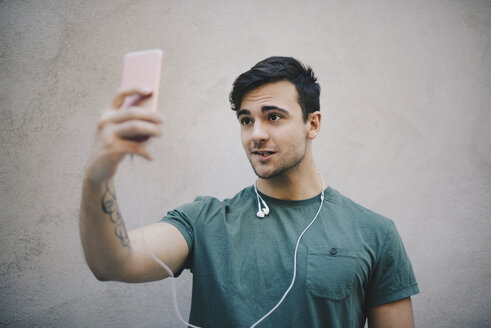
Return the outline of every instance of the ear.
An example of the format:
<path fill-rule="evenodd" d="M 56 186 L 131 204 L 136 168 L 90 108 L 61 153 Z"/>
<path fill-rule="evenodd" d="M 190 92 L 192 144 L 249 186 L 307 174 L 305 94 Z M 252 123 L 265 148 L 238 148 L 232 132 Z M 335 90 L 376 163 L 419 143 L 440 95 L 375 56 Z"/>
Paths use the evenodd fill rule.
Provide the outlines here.
<path fill-rule="evenodd" d="M 320 111 L 315 111 L 317 112 L 309 113 L 308 118 L 306 123 L 307 131 L 307 138 L 312 140 L 316 138 L 320 132 L 321 122 L 321 115 Z"/>

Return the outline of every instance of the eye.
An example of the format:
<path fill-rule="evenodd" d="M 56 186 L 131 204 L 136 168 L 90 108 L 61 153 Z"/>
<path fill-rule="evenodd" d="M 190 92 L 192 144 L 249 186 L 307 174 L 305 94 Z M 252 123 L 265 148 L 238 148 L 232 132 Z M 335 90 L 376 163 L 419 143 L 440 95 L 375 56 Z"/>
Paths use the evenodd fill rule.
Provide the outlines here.
<path fill-rule="evenodd" d="M 269 118 L 270 121 L 278 121 L 281 117 L 280 115 L 276 114 L 274 114 L 274 113 L 270 115 Z"/>
<path fill-rule="evenodd" d="M 239 119 L 240 124 L 245 126 L 249 125 L 252 121 L 249 117 L 244 117 Z"/>

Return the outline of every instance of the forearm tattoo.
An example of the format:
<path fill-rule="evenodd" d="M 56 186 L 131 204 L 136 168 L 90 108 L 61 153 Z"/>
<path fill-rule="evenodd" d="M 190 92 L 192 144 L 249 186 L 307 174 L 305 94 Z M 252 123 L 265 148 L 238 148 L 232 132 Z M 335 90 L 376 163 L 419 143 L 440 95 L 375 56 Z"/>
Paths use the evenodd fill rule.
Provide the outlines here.
<path fill-rule="evenodd" d="M 120 240 L 122 246 L 126 248 L 129 244 L 129 241 L 127 231 L 125 227 L 124 221 L 122 219 L 121 214 L 117 205 L 115 193 L 111 191 L 109 186 L 109 182 L 106 182 L 105 187 L 106 189 L 101 199 L 101 205 L 103 212 L 107 214 L 112 222 L 115 224 L 114 232 L 116 237 Z"/>

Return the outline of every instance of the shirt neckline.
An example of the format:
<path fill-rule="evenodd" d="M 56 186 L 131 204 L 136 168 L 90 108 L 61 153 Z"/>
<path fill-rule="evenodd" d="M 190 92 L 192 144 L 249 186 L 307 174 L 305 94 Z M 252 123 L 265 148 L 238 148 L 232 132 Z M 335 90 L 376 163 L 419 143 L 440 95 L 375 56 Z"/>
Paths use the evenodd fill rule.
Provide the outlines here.
<path fill-rule="evenodd" d="M 314 197 L 302 200 L 285 200 L 272 197 L 267 195 L 263 193 L 258 190 L 259 195 L 263 198 L 265 202 L 269 204 L 269 203 L 281 206 L 304 206 L 319 202 L 321 193 L 318 194 Z M 324 199 L 329 199 L 332 193 L 333 189 L 329 186 L 324 189 Z M 255 199 L 256 195 L 254 189 L 254 185 L 249 188 Z"/>

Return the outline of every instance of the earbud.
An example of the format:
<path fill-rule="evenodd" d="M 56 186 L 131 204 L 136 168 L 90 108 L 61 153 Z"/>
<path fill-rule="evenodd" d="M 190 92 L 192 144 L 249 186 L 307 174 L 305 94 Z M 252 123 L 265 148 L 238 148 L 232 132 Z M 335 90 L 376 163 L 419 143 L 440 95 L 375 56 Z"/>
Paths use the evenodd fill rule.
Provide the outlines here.
<path fill-rule="evenodd" d="M 264 200 L 258 195 L 258 205 L 259 209 L 256 215 L 260 218 L 263 218 L 268 215 L 270 211 L 269 208 Z M 264 207 L 262 209 L 259 203 L 259 199 L 261 201 Z"/>
<path fill-rule="evenodd" d="M 291 290 L 295 282 L 297 269 L 297 255 L 300 242 L 303 236 L 308 229 L 313 225 L 321 211 L 323 206 L 325 196 L 324 193 L 324 182 L 321 175 L 322 188 L 320 197 L 321 201 L 317 212 L 312 220 L 305 228 L 301 233 L 297 240 L 294 252 L 294 257 L 293 264 L 294 262 L 293 271 L 293 275 L 292 280 L 289 286 L 275 306 L 270 309 L 267 313 L 253 324 L 250 328 L 254 328 L 278 308 Z M 257 213 L 258 218 L 262 218 L 269 213 L 269 209 L 264 201 L 260 196 L 258 192 L 255 184 L 254 183 L 255 192 L 256 192 L 259 211 Z M 260 203 L 260 198 L 264 206 L 264 208 L 261 208 Z"/>
<path fill-rule="evenodd" d="M 256 214 L 258 218 L 263 218 L 268 215 L 270 211 L 269 208 L 266 203 L 258 193 L 256 185 L 254 183 L 254 186 L 257 198 L 258 207 L 258 211 Z M 261 206 L 261 202 L 263 206 L 262 208 Z"/>
<path fill-rule="evenodd" d="M 268 215 L 270 210 L 269 209 L 269 208 L 266 203 L 262 198 L 262 197 L 259 196 L 260 201 L 261 200 L 263 206 L 265 206 L 261 209 L 263 214 L 266 216 Z"/>

